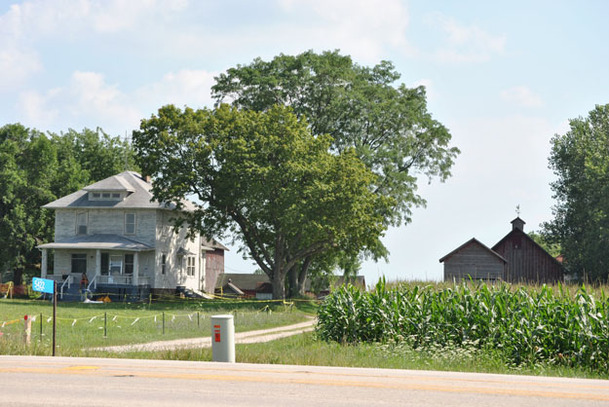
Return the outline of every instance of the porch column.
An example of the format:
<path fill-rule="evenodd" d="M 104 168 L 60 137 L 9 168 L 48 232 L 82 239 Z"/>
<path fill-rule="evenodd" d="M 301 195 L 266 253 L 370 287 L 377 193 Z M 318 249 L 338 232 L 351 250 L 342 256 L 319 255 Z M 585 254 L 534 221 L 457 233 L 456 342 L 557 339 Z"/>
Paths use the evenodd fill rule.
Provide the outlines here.
<path fill-rule="evenodd" d="M 41 249 L 42 253 L 41 266 L 41 278 L 45 279 L 47 275 L 47 271 L 48 267 L 47 265 L 48 261 L 48 256 L 47 249 Z"/>
<path fill-rule="evenodd" d="M 96 260 L 95 273 L 96 281 L 98 281 L 98 279 L 101 274 L 101 252 L 98 248 L 96 251 Z"/>
<path fill-rule="evenodd" d="M 138 286 L 139 282 L 139 252 L 136 251 L 134 254 L 134 260 L 133 269 L 134 267 L 133 274 L 133 284 L 134 286 Z"/>

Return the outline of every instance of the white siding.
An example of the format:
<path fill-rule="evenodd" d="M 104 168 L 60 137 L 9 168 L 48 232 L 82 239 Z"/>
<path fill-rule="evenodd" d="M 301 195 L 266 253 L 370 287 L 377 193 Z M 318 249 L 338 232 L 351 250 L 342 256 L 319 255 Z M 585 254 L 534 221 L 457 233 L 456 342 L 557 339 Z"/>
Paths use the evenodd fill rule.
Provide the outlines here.
<path fill-rule="evenodd" d="M 172 289 L 178 286 L 184 286 L 189 289 L 198 290 L 202 289 L 202 277 L 205 273 L 200 266 L 201 259 L 200 252 L 200 240 L 198 236 L 193 240 L 186 238 L 187 228 L 183 227 L 176 232 L 173 227 L 172 218 L 176 212 L 164 211 L 159 211 L 157 216 L 156 243 L 156 262 L 155 281 L 154 288 L 163 288 Z M 188 276 L 186 272 L 186 256 L 178 256 L 178 252 L 180 248 L 190 251 L 195 258 L 195 276 Z M 166 254 L 166 273 L 161 275 L 161 263 L 163 254 Z"/>

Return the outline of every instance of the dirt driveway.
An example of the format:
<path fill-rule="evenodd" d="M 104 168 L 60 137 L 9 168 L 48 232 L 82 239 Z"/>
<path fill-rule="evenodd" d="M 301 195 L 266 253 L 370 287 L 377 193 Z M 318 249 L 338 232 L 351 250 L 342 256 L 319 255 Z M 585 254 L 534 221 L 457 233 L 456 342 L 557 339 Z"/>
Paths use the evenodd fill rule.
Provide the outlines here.
<path fill-rule="evenodd" d="M 114 352 L 120 353 L 125 352 L 173 350 L 178 349 L 211 347 L 211 337 L 194 338 L 152 342 L 139 344 L 92 348 L 88 350 Z M 296 324 L 268 329 L 235 333 L 235 344 L 261 343 L 300 334 L 314 330 L 315 319 L 312 319 L 308 321 Z"/>

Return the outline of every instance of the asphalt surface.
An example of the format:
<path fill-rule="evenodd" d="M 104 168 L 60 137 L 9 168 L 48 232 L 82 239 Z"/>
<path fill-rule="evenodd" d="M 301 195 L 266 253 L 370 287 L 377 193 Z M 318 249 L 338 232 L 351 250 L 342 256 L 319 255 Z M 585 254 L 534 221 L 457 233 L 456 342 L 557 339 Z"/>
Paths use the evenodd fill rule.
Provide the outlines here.
<path fill-rule="evenodd" d="M 116 359 L 11 356 L 0 356 L 0 406 L 172 406 L 370 406 L 521 406 L 526 407 L 609 406 L 609 381 L 521 376 L 420 371 L 276 365 L 232 364 L 227 363 Z"/>

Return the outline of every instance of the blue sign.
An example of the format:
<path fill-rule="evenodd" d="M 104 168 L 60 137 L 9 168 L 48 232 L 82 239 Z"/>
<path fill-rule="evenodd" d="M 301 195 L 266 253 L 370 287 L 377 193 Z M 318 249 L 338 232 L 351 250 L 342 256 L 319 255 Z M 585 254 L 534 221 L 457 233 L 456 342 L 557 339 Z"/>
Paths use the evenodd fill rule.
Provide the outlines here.
<path fill-rule="evenodd" d="M 54 280 L 49 279 L 45 279 L 34 277 L 32 280 L 32 289 L 35 291 L 52 294 L 54 293 Z"/>

